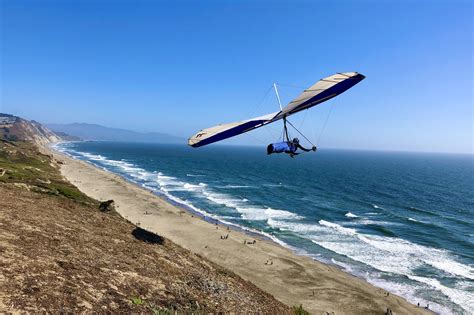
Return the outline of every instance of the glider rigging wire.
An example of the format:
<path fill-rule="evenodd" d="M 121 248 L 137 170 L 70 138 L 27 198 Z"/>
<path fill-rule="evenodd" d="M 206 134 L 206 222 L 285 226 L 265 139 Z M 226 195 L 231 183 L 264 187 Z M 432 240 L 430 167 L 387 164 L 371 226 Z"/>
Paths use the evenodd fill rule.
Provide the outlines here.
<path fill-rule="evenodd" d="M 311 141 L 301 132 L 289 121 L 287 119 L 287 123 L 291 125 L 289 126 L 291 126 L 302 136 L 311 144 L 314 146 L 314 143 Z"/>
<path fill-rule="evenodd" d="M 324 132 L 328 121 L 335 106 L 335 100 L 331 105 L 330 111 L 329 112 L 324 123 L 321 131 L 318 138 L 317 142 L 316 142 L 318 146 L 320 144 L 320 140 Z"/>

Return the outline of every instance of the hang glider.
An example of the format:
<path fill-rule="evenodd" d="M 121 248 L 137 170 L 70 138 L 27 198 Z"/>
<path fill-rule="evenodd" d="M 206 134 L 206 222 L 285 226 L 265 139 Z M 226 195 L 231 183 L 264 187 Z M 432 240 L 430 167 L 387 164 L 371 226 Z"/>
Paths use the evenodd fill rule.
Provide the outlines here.
<path fill-rule="evenodd" d="M 363 80 L 365 76 L 356 72 L 348 72 L 344 73 L 337 73 L 320 80 L 303 92 L 283 108 L 280 106 L 280 111 L 262 116 L 242 121 L 218 125 L 213 127 L 207 128 L 200 131 L 187 140 L 189 145 L 196 148 L 226 139 L 261 127 L 273 122 L 283 119 L 286 122 L 287 117 L 303 110 L 310 108 L 326 101 L 344 92 Z M 275 89 L 279 101 L 278 93 L 275 85 Z"/>

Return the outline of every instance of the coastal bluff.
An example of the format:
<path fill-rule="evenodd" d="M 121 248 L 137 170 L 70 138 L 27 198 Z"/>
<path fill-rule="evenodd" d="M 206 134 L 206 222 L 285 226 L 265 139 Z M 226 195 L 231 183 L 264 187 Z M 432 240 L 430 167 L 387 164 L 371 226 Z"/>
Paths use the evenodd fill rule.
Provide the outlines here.
<path fill-rule="evenodd" d="M 124 219 L 115 211 L 100 212 L 98 201 L 85 195 L 61 176 L 59 166 L 69 162 L 41 153 L 34 139 L 30 141 L 13 141 L 1 139 L 0 147 L 0 313 L 47 312 L 65 312 L 69 313 L 88 312 L 146 313 L 172 314 L 176 311 L 180 313 L 214 313 L 231 312 L 235 313 L 292 314 L 291 308 L 236 274 L 176 244 L 165 237 L 146 231 Z"/>

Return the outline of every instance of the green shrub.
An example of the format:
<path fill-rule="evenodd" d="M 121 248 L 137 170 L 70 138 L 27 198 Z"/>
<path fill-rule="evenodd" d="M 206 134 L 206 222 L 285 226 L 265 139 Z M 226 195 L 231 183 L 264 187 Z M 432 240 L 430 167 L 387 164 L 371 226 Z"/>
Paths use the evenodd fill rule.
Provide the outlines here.
<path fill-rule="evenodd" d="M 131 299 L 132 303 L 132 304 L 137 305 L 141 305 L 143 304 L 143 300 L 139 297 L 135 297 Z"/>
<path fill-rule="evenodd" d="M 293 311 L 295 315 L 309 315 L 310 313 L 308 311 L 304 310 L 301 304 L 299 305 L 301 306 L 293 306 Z"/>

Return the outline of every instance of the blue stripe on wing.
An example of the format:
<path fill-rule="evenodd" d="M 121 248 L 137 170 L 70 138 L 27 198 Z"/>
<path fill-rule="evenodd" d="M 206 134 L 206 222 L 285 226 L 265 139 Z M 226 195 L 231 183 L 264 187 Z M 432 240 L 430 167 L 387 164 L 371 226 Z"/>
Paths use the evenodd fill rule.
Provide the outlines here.
<path fill-rule="evenodd" d="M 206 139 L 196 143 L 192 144 L 191 146 L 196 148 L 202 146 L 219 141 L 229 138 L 258 127 L 269 120 L 253 120 L 251 121 L 245 122 L 232 128 L 216 134 Z"/>

